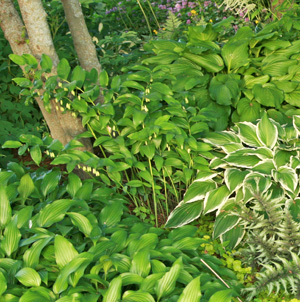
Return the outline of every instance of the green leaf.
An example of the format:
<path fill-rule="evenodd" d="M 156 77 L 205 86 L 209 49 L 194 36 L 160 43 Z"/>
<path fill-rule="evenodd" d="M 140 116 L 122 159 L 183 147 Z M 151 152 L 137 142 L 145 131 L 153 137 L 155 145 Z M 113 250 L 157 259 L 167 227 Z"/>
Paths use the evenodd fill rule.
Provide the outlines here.
<path fill-rule="evenodd" d="M 203 201 L 195 201 L 197 202 L 187 203 L 183 203 L 181 202 L 172 212 L 169 216 L 166 224 L 165 227 L 174 228 L 176 228 L 184 225 L 189 223 L 198 218 L 201 214 L 203 210 Z"/>
<path fill-rule="evenodd" d="M 48 227 L 50 226 L 54 223 L 61 221 L 64 217 L 69 208 L 75 203 L 73 200 L 67 199 L 60 199 L 62 200 L 57 200 L 48 205 L 40 211 L 39 215 L 38 216 L 37 222 L 40 227 Z"/>
<path fill-rule="evenodd" d="M 14 54 L 10 54 L 9 56 L 10 60 L 12 60 L 15 64 L 20 65 L 25 65 L 26 63 L 25 57 L 24 59 L 23 56 L 18 55 Z"/>
<path fill-rule="evenodd" d="M 12 211 L 8 197 L 6 191 L 6 187 L 1 185 L 0 186 L 0 201 L 1 199 L 0 206 L 0 230 L 4 229 L 11 219 L 12 215 Z"/>
<path fill-rule="evenodd" d="M 99 76 L 99 81 L 101 86 L 103 87 L 107 87 L 109 83 L 109 78 L 107 72 L 104 70 L 102 70 Z"/>
<path fill-rule="evenodd" d="M 199 200 L 204 199 L 206 193 L 216 188 L 216 183 L 213 181 L 208 179 L 207 181 L 201 181 L 195 180 L 190 186 L 186 192 L 184 196 L 184 202 L 190 203 Z"/>
<path fill-rule="evenodd" d="M 133 256 L 131 267 L 130 270 L 131 273 L 137 274 L 144 278 L 148 275 L 151 269 L 150 260 L 150 255 L 148 250 L 142 250 L 138 252 Z"/>
<path fill-rule="evenodd" d="M 24 293 L 18 301 L 21 302 L 42 302 L 40 301 L 47 302 L 51 302 L 55 300 L 56 298 L 52 291 L 44 287 L 32 287 Z M 13 301 L 10 302 L 18 302 L 13 300 Z"/>
<path fill-rule="evenodd" d="M 185 288 L 180 296 L 178 300 L 178 302 L 200 302 L 201 295 L 200 282 L 200 276 L 190 282 Z"/>
<path fill-rule="evenodd" d="M 31 157 L 36 164 L 39 165 L 41 161 L 42 157 L 42 155 L 41 151 L 40 146 L 36 145 L 30 148 L 30 153 Z"/>
<path fill-rule="evenodd" d="M 258 119 L 260 118 L 261 114 L 260 115 L 261 109 L 261 105 L 257 102 L 253 100 L 250 101 L 248 98 L 242 98 L 242 99 L 238 101 L 237 108 L 237 112 L 240 117 L 240 121 L 245 121 L 254 122 Z"/>
<path fill-rule="evenodd" d="M 73 260 L 74 258 L 78 256 L 78 252 L 77 251 L 74 247 L 71 242 L 70 242 L 65 238 L 59 235 L 56 235 L 55 238 L 54 243 L 55 255 L 55 259 L 58 266 L 61 269 L 67 264 Z"/>
<path fill-rule="evenodd" d="M 41 278 L 39 274 L 33 269 L 29 267 L 25 267 L 19 271 L 18 272 L 15 276 L 19 281 L 21 283 L 25 286 L 28 287 L 32 287 L 37 286 L 37 287 L 41 285 Z"/>
<path fill-rule="evenodd" d="M 1 271 L 0 272 L 0 295 L 1 297 L 6 290 L 7 288 L 7 282 L 5 277 Z"/>
<path fill-rule="evenodd" d="M 226 43 L 222 49 L 221 53 L 225 63 L 228 68 L 228 72 L 243 66 L 247 66 L 249 63 L 248 43 L 249 42 L 244 40 L 240 40 L 233 42 L 230 41 Z"/>
<path fill-rule="evenodd" d="M 102 210 L 100 214 L 100 223 L 107 226 L 108 227 L 112 226 L 118 223 L 121 219 L 121 217 L 123 213 L 123 204 L 118 201 L 115 201 L 110 204 L 104 207 Z"/>
<path fill-rule="evenodd" d="M 241 171 L 240 169 L 230 168 L 225 170 L 224 177 L 225 183 L 230 192 L 237 191 L 243 184 L 243 182 L 247 174 L 251 172 L 249 171 Z"/>
<path fill-rule="evenodd" d="M 266 112 L 265 112 L 260 122 L 258 123 L 257 128 L 257 135 L 260 141 L 267 147 L 271 149 L 275 147 L 278 137 L 278 130 L 276 126 L 268 119 L 267 114 Z"/>
<path fill-rule="evenodd" d="M 88 237 L 89 237 L 91 233 L 93 228 L 90 222 L 86 217 L 79 213 L 73 212 L 71 213 L 67 213 L 67 214 L 71 219 L 73 224 L 78 227 L 80 231 L 86 235 Z"/>
<path fill-rule="evenodd" d="M 295 193 L 296 189 L 298 185 L 299 179 L 298 181 L 298 176 L 295 170 L 287 166 L 282 166 L 277 169 L 277 171 L 274 171 L 274 177 L 275 181 L 279 182 L 283 188 L 291 192 Z"/>
<path fill-rule="evenodd" d="M 140 290 L 147 292 L 154 293 L 155 284 L 156 285 L 158 280 L 160 280 L 166 271 L 166 270 L 161 271 L 163 272 L 155 273 L 150 275 L 144 279 L 142 279 L 140 286 Z M 152 271 L 154 270 L 153 267 L 153 262 L 159 262 L 158 260 L 154 260 L 152 261 L 151 262 L 152 267 Z M 161 262 L 160 262 L 161 264 L 163 263 Z"/>
<path fill-rule="evenodd" d="M 202 213 L 206 214 L 215 210 L 222 206 L 227 200 L 230 194 L 229 190 L 228 189 L 225 185 L 223 185 L 207 193 L 204 200 L 204 212 Z"/>
<path fill-rule="evenodd" d="M 82 183 L 80 179 L 76 174 L 72 173 L 71 172 L 68 176 L 68 183 L 66 187 L 67 192 L 71 195 L 72 198 L 74 198 L 78 190 L 82 185 Z"/>
<path fill-rule="evenodd" d="M 66 80 L 68 79 L 69 74 L 71 70 L 71 68 L 68 61 L 64 58 L 63 58 L 59 63 L 57 67 L 57 74 L 61 79 Z"/>
<path fill-rule="evenodd" d="M 166 84 L 160 83 L 153 83 L 150 87 L 151 92 L 154 91 L 158 92 L 164 95 L 173 95 L 173 93 L 171 89 Z"/>
<path fill-rule="evenodd" d="M 30 67 L 34 69 L 38 67 L 38 63 L 36 58 L 32 55 L 28 54 L 23 54 L 22 56 L 25 60 L 28 65 L 30 65 Z"/>
<path fill-rule="evenodd" d="M 23 88 L 30 88 L 32 86 L 32 82 L 28 79 L 23 77 L 19 78 L 19 77 L 17 78 L 13 78 L 13 81 L 19 86 Z"/>
<path fill-rule="evenodd" d="M 254 85 L 252 90 L 255 98 L 258 102 L 264 106 L 271 107 L 280 108 L 280 104 L 284 101 L 284 93 L 273 85 L 273 84 L 268 83 L 263 85 L 258 84 Z"/>
<path fill-rule="evenodd" d="M 61 172 L 59 171 L 52 171 L 49 173 L 45 175 L 47 176 L 44 177 L 40 188 L 42 193 L 45 198 L 47 194 L 48 194 L 55 190 L 57 187 L 61 177 Z"/>
<path fill-rule="evenodd" d="M 243 123 L 238 123 L 237 125 L 239 129 L 239 136 L 240 136 L 242 141 L 246 143 L 248 145 L 252 147 L 259 147 L 263 146 L 262 142 L 258 139 L 257 132 L 257 126 L 254 125 L 254 124 L 246 122 L 241 122 Z"/>
<path fill-rule="evenodd" d="M 231 302 L 232 300 L 232 290 L 230 289 L 225 290 L 219 291 L 212 295 L 209 300 L 208 302 Z"/>
<path fill-rule="evenodd" d="M 23 145 L 22 143 L 18 141 L 13 141 L 9 140 L 5 142 L 2 146 L 3 149 L 8 148 L 18 148 L 22 146 Z"/>
<path fill-rule="evenodd" d="M 214 224 L 214 230 L 213 234 L 214 238 L 217 238 L 223 234 L 227 232 L 234 227 L 238 223 L 240 219 L 238 216 L 234 215 L 230 215 L 226 213 L 222 212 L 217 216 L 217 217 Z"/>
<path fill-rule="evenodd" d="M 175 261 L 171 268 L 169 272 L 165 273 L 165 274 L 158 282 L 156 290 L 156 294 L 159 300 L 163 297 L 165 297 L 171 294 L 174 290 L 176 286 L 176 282 L 178 278 L 183 265 L 182 264 L 182 258 L 179 258 L 179 259 Z"/>
<path fill-rule="evenodd" d="M 123 302 L 142 302 L 140 301 L 147 302 L 155 302 L 155 301 L 151 294 L 147 292 L 139 291 L 127 291 L 123 294 L 122 301 Z"/>
<path fill-rule="evenodd" d="M 19 243 L 21 236 L 21 234 L 18 228 L 17 227 L 16 222 L 12 221 L 6 226 L 4 233 L 4 237 L 1 242 L 1 247 L 2 249 L 8 257 L 10 257 L 12 253 L 18 249 Z"/>
<path fill-rule="evenodd" d="M 15 214 L 15 215 L 13 219 L 15 218 L 17 222 L 17 226 L 19 229 L 23 227 L 29 220 L 32 216 L 32 212 L 34 208 L 33 206 L 27 206 L 20 210 Z"/>
<path fill-rule="evenodd" d="M 86 72 L 81 66 L 77 65 L 72 72 L 71 78 L 71 82 L 76 81 L 76 86 L 81 88 L 85 80 L 86 74 Z"/>
<path fill-rule="evenodd" d="M 121 299 L 122 281 L 122 277 L 120 276 L 118 276 L 111 281 L 109 287 L 105 293 L 103 298 L 103 302 L 117 302 Z"/>
<path fill-rule="evenodd" d="M 40 64 L 43 70 L 43 71 L 48 72 L 50 73 L 52 69 L 53 64 L 51 58 L 48 56 L 44 54 L 42 54 L 42 56 Z"/>
<path fill-rule="evenodd" d="M 25 201 L 29 195 L 33 192 L 35 187 L 33 181 L 30 176 L 29 174 L 24 174 L 20 180 L 20 183 L 17 189 L 17 190 L 19 193 L 22 200 L 23 201 Z"/>
<path fill-rule="evenodd" d="M 122 83 L 122 87 L 127 87 L 136 89 L 141 91 L 145 91 L 145 89 L 142 85 L 137 82 L 133 81 L 125 81 Z"/>

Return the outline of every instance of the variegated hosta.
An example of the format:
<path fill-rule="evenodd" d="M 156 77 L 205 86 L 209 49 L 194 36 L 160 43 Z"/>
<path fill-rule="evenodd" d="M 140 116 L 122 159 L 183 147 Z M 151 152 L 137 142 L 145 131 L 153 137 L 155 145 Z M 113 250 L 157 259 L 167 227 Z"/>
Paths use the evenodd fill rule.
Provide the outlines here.
<path fill-rule="evenodd" d="M 293 211 L 292 215 L 296 219 L 300 208 L 299 187 L 299 175 L 300 162 L 299 158 L 300 142 L 298 138 L 300 131 L 300 116 L 294 116 L 291 125 L 280 125 L 267 117 L 266 112 L 263 117 L 256 125 L 248 122 L 238 123 L 233 130 L 209 134 L 204 140 L 215 147 L 215 156 L 210 163 L 210 171 L 200 171 L 197 178 L 188 189 L 183 200 L 171 214 L 166 225 L 168 227 L 178 227 L 191 222 L 202 215 L 216 211 L 216 219 L 214 229 L 214 237 L 220 237 L 224 241 L 230 241 L 230 246 L 234 247 L 239 244 L 245 233 L 245 216 L 242 209 L 249 208 L 255 199 L 264 194 L 268 193 L 278 200 L 278 204 L 282 205 L 286 202 L 292 205 Z"/>

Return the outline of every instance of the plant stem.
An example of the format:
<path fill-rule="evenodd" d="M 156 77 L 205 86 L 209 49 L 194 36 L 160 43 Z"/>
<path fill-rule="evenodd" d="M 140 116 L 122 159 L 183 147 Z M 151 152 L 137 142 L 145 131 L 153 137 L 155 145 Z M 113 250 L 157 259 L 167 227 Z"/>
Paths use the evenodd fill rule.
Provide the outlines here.
<path fill-rule="evenodd" d="M 148 19 L 142 6 L 140 2 L 140 0 L 137 0 L 139 6 L 143 14 L 147 24 L 148 28 L 151 38 L 152 38 L 152 33 L 150 24 Z"/>
<path fill-rule="evenodd" d="M 149 157 L 148 159 L 150 171 L 150 173 L 152 177 L 152 185 L 153 197 L 154 207 L 154 211 L 155 217 L 156 227 L 158 227 L 157 210 L 157 202 L 156 198 L 155 187 L 152 168 L 151 162 Z"/>

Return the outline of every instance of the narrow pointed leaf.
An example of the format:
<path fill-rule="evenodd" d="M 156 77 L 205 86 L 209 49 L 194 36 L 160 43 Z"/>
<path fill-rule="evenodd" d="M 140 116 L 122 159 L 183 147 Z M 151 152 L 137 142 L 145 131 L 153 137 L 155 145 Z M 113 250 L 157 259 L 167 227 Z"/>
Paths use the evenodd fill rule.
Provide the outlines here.
<path fill-rule="evenodd" d="M 12 212 L 10 204 L 6 191 L 6 187 L 1 185 L 0 186 L 0 226 L 0 230 L 4 228 L 8 223 L 11 220 Z"/>
<path fill-rule="evenodd" d="M 66 214 L 71 218 L 72 223 L 79 228 L 79 230 L 83 233 L 88 237 L 89 237 L 92 231 L 93 227 L 88 219 L 80 213 L 71 212 Z"/>
<path fill-rule="evenodd" d="M 29 174 L 25 174 L 20 180 L 20 183 L 17 189 L 23 201 L 27 199 L 27 198 L 34 190 L 34 184 Z"/>
<path fill-rule="evenodd" d="M 223 205 L 223 204 L 228 198 L 230 194 L 228 188 L 224 185 L 207 193 L 207 194 L 204 201 L 204 214 L 211 212 L 217 209 L 221 206 Z"/>
<path fill-rule="evenodd" d="M 231 302 L 232 300 L 232 290 L 230 289 L 226 290 L 219 291 L 212 295 L 210 299 L 209 298 L 209 302 Z"/>
<path fill-rule="evenodd" d="M 61 177 L 61 172 L 59 171 L 52 171 L 44 177 L 42 182 L 41 185 L 41 191 L 44 197 L 46 197 L 46 195 L 52 192 L 58 185 L 59 181 Z"/>
<path fill-rule="evenodd" d="M 122 301 L 123 302 L 142 302 L 140 301 L 147 302 L 155 302 L 155 301 L 153 297 L 150 293 L 141 291 L 126 291 L 123 296 Z"/>
<path fill-rule="evenodd" d="M 105 293 L 103 298 L 103 302 L 117 302 L 120 300 L 121 296 L 122 283 L 122 279 L 120 275 L 119 277 L 114 278 L 110 283 L 109 287 Z"/>
<path fill-rule="evenodd" d="M 7 282 L 5 277 L 1 271 L 0 272 L 0 296 L 2 296 L 2 294 L 6 291 L 7 287 Z"/>
<path fill-rule="evenodd" d="M 18 249 L 19 242 L 21 237 L 21 234 L 18 228 L 17 227 L 16 222 L 12 221 L 6 226 L 4 233 L 4 237 L 2 241 L 1 242 L 1 247 L 2 249 L 8 257 L 10 257 L 12 253 Z"/>
<path fill-rule="evenodd" d="M 70 242 L 65 238 L 63 236 L 57 235 L 56 234 L 54 244 L 55 254 L 55 258 L 56 262 L 59 267 L 60 268 L 64 268 L 63 267 L 74 259 L 78 254 L 77 250 L 74 247 L 71 242 Z"/>
<path fill-rule="evenodd" d="M 31 268 L 27 267 L 26 267 L 22 269 L 14 276 L 19 280 L 20 284 L 21 282 L 24 286 L 29 287 L 40 286 L 41 282 L 41 278 L 37 271 Z"/>
<path fill-rule="evenodd" d="M 68 177 L 68 184 L 66 188 L 67 192 L 70 194 L 72 198 L 74 198 L 78 190 L 82 185 L 82 183 L 80 179 L 76 174 L 72 173 L 70 173 Z"/>
<path fill-rule="evenodd" d="M 278 135 L 278 130 L 276 126 L 269 120 L 266 113 L 265 113 L 260 121 L 257 126 L 257 135 L 260 141 L 267 147 L 271 149 L 274 147 L 277 141 Z"/>
<path fill-rule="evenodd" d="M 200 282 L 200 277 L 197 277 L 188 284 L 183 291 L 178 300 L 178 302 L 200 302 L 201 295 Z"/>

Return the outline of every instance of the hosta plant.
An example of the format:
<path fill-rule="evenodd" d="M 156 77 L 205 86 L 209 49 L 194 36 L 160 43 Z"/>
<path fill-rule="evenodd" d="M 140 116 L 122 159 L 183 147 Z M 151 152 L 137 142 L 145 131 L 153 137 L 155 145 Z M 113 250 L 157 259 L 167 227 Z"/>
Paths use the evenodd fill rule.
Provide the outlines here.
<path fill-rule="evenodd" d="M 229 247 L 235 247 L 243 240 L 246 248 L 247 260 L 256 267 L 261 266 L 256 285 L 250 290 L 250 297 L 267 287 L 269 291 L 278 290 L 283 287 L 288 293 L 300 295 L 297 285 L 300 281 L 297 272 L 300 262 L 298 257 L 300 238 L 298 232 L 300 225 L 299 171 L 300 163 L 299 157 L 300 145 L 299 137 L 300 123 L 300 116 L 294 116 L 292 124 L 286 125 L 281 125 L 268 118 L 266 112 L 262 119 L 256 124 L 245 122 L 238 123 L 233 130 L 208 134 L 204 141 L 213 145 L 215 157 L 210 163 L 210 172 L 199 172 L 198 177 L 187 191 L 182 202 L 170 215 L 166 227 L 177 227 L 187 224 L 202 215 L 216 211 L 216 220 L 214 226 L 214 237 L 220 237 L 223 242 L 229 241 Z"/>

